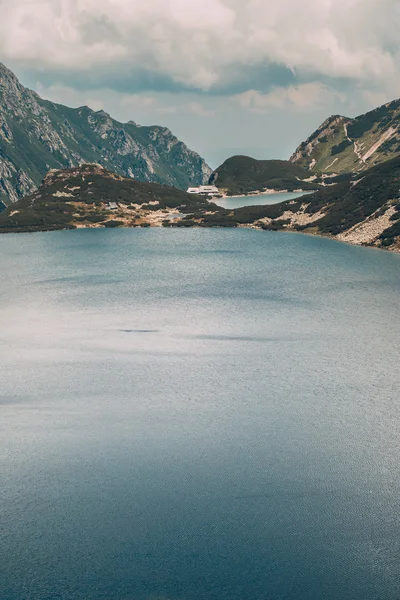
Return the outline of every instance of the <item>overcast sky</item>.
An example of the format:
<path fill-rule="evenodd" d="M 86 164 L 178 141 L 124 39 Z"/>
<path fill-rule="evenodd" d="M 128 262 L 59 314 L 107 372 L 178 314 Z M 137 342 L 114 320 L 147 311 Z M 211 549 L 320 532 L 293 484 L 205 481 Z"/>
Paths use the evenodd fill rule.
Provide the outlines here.
<path fill-rule="evenodd" d="M 331 114 L 338 113 L 354 116 L 400 96 L 400 0 L 0 0 L 0 59 L 19 76 L 22 82 L 51 100 L 74 106 L 86 104 L 95 109 L 103 108 L 118 120 L 169 126 L 177 136 L 203 155 L 213 168 L 232 154 L 248 154 L 258 158 L 287 158 L 297 145 Z"/>

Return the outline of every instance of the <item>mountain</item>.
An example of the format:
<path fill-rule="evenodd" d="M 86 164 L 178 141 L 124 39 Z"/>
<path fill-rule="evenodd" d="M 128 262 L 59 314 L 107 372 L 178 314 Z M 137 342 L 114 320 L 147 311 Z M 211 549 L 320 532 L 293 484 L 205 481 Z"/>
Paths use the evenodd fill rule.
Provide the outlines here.
<path fill-rule="evenodd" d="M 174 219 L 177 213 L 185 214 L 195 212 L 201 214 L 211 209 L 209 202 L 203 197 L 187 193 L 179 189 L 155 183 L 141 182 L 109 171 L 100 165 L 90 164 L 63 170 L 50 170 L 38 190 L 11 205 L 0 214 L 0 233 L 8 232 L 37 231 L 89 227 L 142 226 L 161 225 L 164 220 Z"/>
<path fill-rule="evenodd" d="M 315 189 L 317 185 L 310 182 L 310 174 L 307 169 L 300 165 L 294 164 L 290 162 L 281 160 L 258 160 L 245 156 L 233 156 L 227 160 L 218 168 L 213 172 L 208 183 L 218 186 L 221 191 L 229 195 L 247 194 L 252 191 L 261 191 L 265 189 L 282 190 L 292 191 L 300 188 L 304 190 Z"/>
<path fill-rule="evenodd" d="M 221 208 L 202 197 L 163 185 L 139 182 L 111 172 L 98 165 L 84 165 L 76 168 L 49 172 L 42 185 L 36 192 L 21 200 L 0 214 L 0 232 L 34 231 L 86 227 L 128 227 L 143 226 L 186 227 L 238 227 L 242 226 L 270 230 L 297 231 L 328 236 L 348 243 L 378 247 L 400 252 L 400 156 L 371 168 L 362 174 L 348 176 L 335 185 L 329 185 L 310 195 L 273 205 L 249 206 L 232 210 Z"/>
<path fill-rule="evenodd" d="M 363 115 L 353 119 L 338 115 L 334 115 L 325 121 L 309 138 L 298 147 L 290 159 L 290 162 L 314 172 L 335 173 L 357 172 L 362 171 L 400 155 L 400 100 L 395 100 Z"/>
<path fill-rule="evenodd" d="M 266 188 L 292 191 L 298 188 L 305 190 L 314 189 L 339 182 L 339 179 L 331 179 L 344 174 L 363 172 L 376 165 L 400 156 L 400 100 L 395 100 L 353 119 L 339 115 L 334 115 L 328 118 L 306 141 L 302 142 L 288 161 L 266 160 L 257 160 L 244 156 L 234 156 L 226 161 L 212 173 L 209 182 L 218 186 L 221 190 L 229 195 L 244 194 L 254 191 L 260 191 Z"/>
<path fill-rule="evenodd" d="M 84 163 L 97 163 L 122 175 L 144 181 L 161 183 L 185 189 L 190 185 L 199 185 L 208 182 L 211 170 L 198 154 L 190 150 L 167 129 L 159 126 L 142 127 L 131 121 L 123 124 L 113 119 L 103 111 L 94 111 L 86 106 L 74 109 L 44 100 L 37 94 L 21 85 L 13 73 L 0 63 L 0 202 L 13 202 L 36 189 L 49 169 L 69 168 Z"/>

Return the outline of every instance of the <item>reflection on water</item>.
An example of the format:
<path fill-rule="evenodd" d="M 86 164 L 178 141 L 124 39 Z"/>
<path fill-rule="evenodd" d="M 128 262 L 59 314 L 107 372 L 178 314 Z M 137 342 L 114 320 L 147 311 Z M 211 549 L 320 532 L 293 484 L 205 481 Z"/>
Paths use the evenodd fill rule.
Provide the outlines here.
<path fill-rule="evenodd" d="M 2 284 L 0 291 L 1 388 L 0 393 L 0 597 L 9 600 L 150 600 L 245 600 L 264 599 L 397 600 L 400 596 L 400 509 L 399 326 L 400 257 L 319 238 L 250 230 L 132 230 L 76 231 L 0 237 Z"/>

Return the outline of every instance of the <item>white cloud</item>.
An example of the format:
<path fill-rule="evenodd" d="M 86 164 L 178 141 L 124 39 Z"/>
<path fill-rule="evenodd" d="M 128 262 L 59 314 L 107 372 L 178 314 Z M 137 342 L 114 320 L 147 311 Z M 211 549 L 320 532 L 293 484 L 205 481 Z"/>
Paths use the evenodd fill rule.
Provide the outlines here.
<path fill-rule="evenodd" d="M 35 89 L 41 97 L 50 100 L 54 102 L 76 107 L 84 105 L 90 106 L 94 110 L 107 110 L 107 104 L 111 103 L 116 106 L 127 115 L 130 111 L 132 114 L 139 109 L 156 108 L 157 102 L 155 97 L 140 93 L 136 94 L 121 94 L 108 89 L 96 90 L 88 94 L 83 93 L 71 87 L 57 84 L 46 87 L 39 82 L 36 83 Z"/>
<path fill-rule="evenodd" d="M 354 116 L 400 95 L 400 0 L 25 0 L 0 0 L 0 60 L 17 72 L 24 84 L 35 88 L 43 97 L 71 106 L 86 104 L 97 110 L 104 109 L 120 120 L 151 124 L 161 121 L 192 147 L 205 154 L 215 165 L 231 153 L 249 153 L 258 157 L 285 157 L 330 114 L 338 112 Z M 204 120 L 213 116 L 213 136 Z"/>
<path fill-rule="evenodd" d="M 150 107 L 156 105 L 156 100 L 154 97 L 142 94 L 121 94 L 120 99 L 120 103 L 122 107 L 131 108 L 135 109 L 139 107 Z"/>
<path fill-rule="evenodd" d="M 179 113 L 178 112 L 178 108 L 175 106 L 162 106 L 164 107 L 159 107 L 156 112 L 160 114 L 170 115 Z"/>
<path fill-rule="evenodd" d="M 327 87 L 320 83 L 316 82 L 282 88 L 278 88 L 267 94 L 263 94 L 255 90 L 249 90 L 241 94 L 236 95 L 233 99 L 242 107 L 256 113 L 265 113 L 279 110 L 297 112 L 312 111 L 325 105 L 331 104 L 334 97 L 340 101 L 345 101 L 345 96 Z"/>
<path fill-rule="evenodd" d="M 215 116 L 215 111 L 206 108 L 199 102 L 192 102 L 187 105 L 186 110 L 190 113 L 198 116 L 207 118 Z"/>
<path fill-rule="evenodd" d="M 104 110 L 105 106 L 104 99 L 101 94 L 92 94 L 86 95 L 68 86 L 61 85 L 57 84 L 46 87 L 39 82 L 37 82 L 35 86 L 35 91 L 43 98 L 53 102 L 75 107 L 86 105 L 91 107 L 94 110 Z"/>
<path fill-rule="evenodd" d="M 272 62 L 282 64 L 301 74 L 313 72 L 314 77 L 354 78 L 368 84 L 371 78 L 385 85 L 400 75 L 399 29 L 400 17 L 399 0 L 270 0 L 146 0 L 2 0 L 0 4 L 0 52 L 3 59 L 48 68 L 80 70 L 130 67 L 141 69 L 145 68 L 200 90 L 208 90 L 219 83 L 230 66 L 241 65 L 243 69 Z"/>
<path fill-rule="evenodd" d="M 120 114 L 124 114 L 128 120 L 139 111 L 144 112 L 167 114 L 185 113 L 203 118 L 209 118 L 215 116 L 215 110 L 209 108 L 199 101 L 182 96 L 160 95 L 151 96 L 143 93 L 133 94 L 127 94 L 119 93 L 109 89 L 97 90 L 88 95 L 71 87 L 62 85 L 53 85 L 46 87 L 37 81 L 35 88 L 41 97 L 57 103 L 76 107 L 84 105 L 90 106 L 94 110 L 107 110 L 110 105 Z M 166 102 L 173 103 L 173 105 L 165 105 Z"/>

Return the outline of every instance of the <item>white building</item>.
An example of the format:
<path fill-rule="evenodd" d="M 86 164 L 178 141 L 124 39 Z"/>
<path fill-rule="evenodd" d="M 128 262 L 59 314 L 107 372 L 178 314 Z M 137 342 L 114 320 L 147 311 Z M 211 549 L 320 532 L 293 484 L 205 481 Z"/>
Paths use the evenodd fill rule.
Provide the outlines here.
<path fill-rule="evenodd" d="M 193 194 L 206 195 L 218 195 L 219 191 L 217 187 L 215 186 L 201 186 L 197 187 L 190 187 L 187 189 L 187 193 Z"/>

